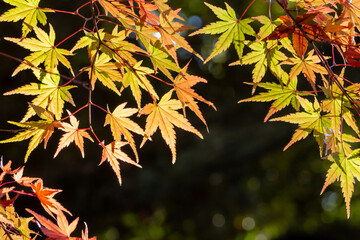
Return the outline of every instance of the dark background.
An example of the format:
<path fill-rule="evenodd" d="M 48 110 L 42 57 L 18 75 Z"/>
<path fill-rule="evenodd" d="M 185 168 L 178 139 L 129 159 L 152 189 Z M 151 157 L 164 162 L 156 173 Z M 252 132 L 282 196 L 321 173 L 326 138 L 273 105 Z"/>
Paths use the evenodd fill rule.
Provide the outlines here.
<path fill-rule="evenodd" d="M 351 217 L 348 221 L 339 183 L 330 186 L 323 195 L 319 195 L 330 162 L 321 159 L 314 139 L 310 138 L 302 141 L 285 152 L 281 151 L 290 139 L 296 127 L 280 123 L 262 123 L 270 104 L 252 103 L 237 104 L 238 100 L 250 97 L 251 87 L 242 83 L 251 81 L 251 67 L 227 67 L 229 63 L 236 61 L 235 49 L 231 48 L 205 65 L 193 58 L 190 66 L 190 73 L 208 79 L 208 84 L 199 84 L 195 88 L 198 93 L 215 104 L 217 112 L 203 103 L 199 104 L 208 124 L 210 133 L 194 114 L 188 112 L 191 123 L 204 134 L 204 140 L 177 128 L 177 161 L 175 165 L 171 165 L 171 153 L 158 132 L 139 152 L 141 169 L 121 163 L 123 186 L 119 186 L 116 177 L 108 163 L 98 166 L 101 158 L 101 148 L 85 140 L 85 159 L 81 158 L 80 152 L 74 144 L 60 152 L 57 158 L 53 159 L 60 134 L 56 134 L 50 139 L 47 149 L 43 150 L 43 143 L 32 153 L 26 165 L 25 176 L 42 177 L 46 187 L 63 189 L 63 193 L 57 194 L 57 199 L 76 216 L 80 217 L 79 226 L 83 227 L 83 220 L 89 225 L 90 235 L 97 235 L 99 239 L 111 240 L 120 239 L 130 240 L 151 239 L 187 240 L 200 239 L 218 240 L 227 239 L 265 240 L 270 239 L 358 239 L 360 231 L 360 203 L 356 185 L 351 207 Z M 0 129 L 15 129 L 7 120 L 20 121 L 27 108 L 26 102 L 33 98 L 20 95 L 6 96 L 0 95 Z M 214 14 L 204 5 L 202 0 L 170 0 L 169 4 L 174 8 L 182 8 L 189 25 L 201 23 L 205 25 L 216 20 Z M 10 77 L 18 62 L 0 57 L 1 85 L 0 94 L 35 80 L 30 70 L 21 72 L 14 78 Z M 4 40 L 5 36 L 17 37 L 21 36 L 20 23 L 0 23 L 0 48 L 3 52 L 21 58 L 27 56 L 28 52 Z M 49 22 L 54 26 L 58 42 L 81 26 L 81 19 L 63 14 L 47 14 Z M 126 89 L 121 99 L 98 84 L 94 96 L 94 102 L 112 109 L 124 101 L 129 102 L 129 106 L 135 106 L 135 102 Z M 7 160 L 12 160 L 15 166 L 22 165 L 28 142 L 0 145 L 0 154 Z M 201 35 L 187 38 L 193 48 L 203 56 L 208 56 L 217 38 Z M 81 5 L 83 1 L 44 1 L 39 6 L 72 11 Z M 34 200 L 23 196 L 16 201 L 16 207 L 21 215 L 29 216 L 20 209 L 27 207 L 38 209 L 38 213 L 46 215 Z M 267 15 L 267 3 L 257 0 L 245 16 Z M 104 116 L 95 110 L 94 123 L 101 137 L 108 137 L 108 126 L 102 131 Z M 80 52 L 70 59 L 75 72 L 89 63 Z M 240 16 L 251 1 L 227 1 Z M 79 88 L 71 92 L 75 99 L 80 99 L 79 107 L 87 101 L 86 90 Z M 181 66 L 192 57 L 180 50 Z M 216 6 L 225 7 L 223 1 L 207 1 Z M 1 139 L 6 139 L 14 134 L 0 132 Z M 1 1 L 0 5 L 1 13 L 10 7 Z M 60 47 L 71 49 L 74 43 L 70 41 Z M 86 121 L 86 111 L 76 116 Z M 68 110 L 75 111 L 74 107 L 67 105 Z M 266 79 L 274 80 L 268 72 Z M 273 8 L 275 17 L 279 11 Z M 142 138 L 136 138 L 137 146 Z M 67 69 L 61 69 L 67 74 Z"/>

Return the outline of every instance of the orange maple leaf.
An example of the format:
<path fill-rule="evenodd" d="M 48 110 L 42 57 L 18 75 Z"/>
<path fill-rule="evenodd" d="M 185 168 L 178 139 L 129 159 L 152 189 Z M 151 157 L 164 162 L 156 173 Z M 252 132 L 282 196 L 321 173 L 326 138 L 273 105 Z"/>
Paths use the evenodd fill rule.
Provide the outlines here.
<path fill-rule="evenodd" d="M 186 26 L 176 21 L 176 19 L 183 20 L 178 14 L 181 9 L 172 10 L 170 8 L 165 11 L 161 12 L 159 21 L 160 21 L 159 26 L 154 26 L 154 29 L 160 33 L 163 45 L 167 50 L 178 66 L 178 60 L 176 54 L 176 49 L 179 47 L 185 48 L 184 49 L 189 52 L 192 53 L 202 60 L 203 59 L 199 54 L 195 52 L 187 41 L 178 33 L 190 29 L 194 28 L 192 27 Z"/>
<path fill-rule="evenodd" d="M 189 62 L 179 73 L 174 80 L 174 87 L 179 100 L 182 104 L 184 113 L 185 116 L 185 106 L 187 106 L 200 118 L 203 123 L 207 126 L 206 122 L 197 104 L 194 99 L 194 98 L 207 104 L 213 107 L 216 111 L 216 108 L 212 102 L 208 101 L 201 96 L 196 93 L 194 89 L 190 88 L 200 82 L 207 83 L 207 81 L 203 78 L 197 76 L 191 75 L 186 73 L 188 68 Z"/>
<path fill-rule="evenodd" d="M 143 0 L 139 0 L 137 1 L 136 1 L 139 6 L 139 13 L 141 20 L 145 21 L 144 22 L 148 21 L 152 24 L 154 25 L 158 23 L 159 21 L 159 17 L 153 12 L 159 9 L 158 8 L 158 7 L 148 1 Z"/>
<path fill-rule="evenodd" d="M 40 224 L 41 226 L 41 231 L 47 236 L 51 239 L 60 240 L 73 240 L 78 238 L 74 238 L 70 237 L 70 235 L 75 229 L 77 225 L 78 221 L 79 218 L 77 218 L 69 225 L 68 221 L 63 213 L 60 209 L 58 210 L 57 219 L 57 225 L 53 223 L 53 222 L 29 209 L 25 209 L 33 215 Z"/>
<path fill-rule="evenodd" d="M 277 26 L 276 28 L 270 35 L 262 40 L 279 40 L 283 38 L 288 37 L 292 35 L 293 45 L 296 52 L 300 58 L 303 58 L 306 52 L 308 45 L 308 38 L 317 41 L 329 41 L 330 39 L 326 33 L 324 28 L 320 26 L 312 24 L 305 24 L 307 23 L 315 18 L 320 12 L 313 12 L 311 13 L 306 13 L 297 17 L 294 21 L 288 16 L 282 16 L 278 17 L 284 22 Z"/>
<path fill-rule="evenodd" d="M 31 184 L 32 189 L 36 195 L 44 209 L 54 218 L 53 213 L 58 214 L 59 214 L 59 210 L 64 211 L 71 215 L 71 213 L 66 209 L 58 202 L 53 198 L 56 194 L 62 191 L 63 190 L 58 189 L 54 189 L 48 188 L 43 187 L 43 183 L 42 179 L 38 179 L 34 184 Z"/>
<path fill-rule="evenodd" d="M 18 168 L 14 170 L 11 170 L 11 166 L 12 162 L 11 160 L 7 162 L 7 163 L 4 167 L 3 163 L 3 159 L 1 157 L 0 165 L 0 169 L 1 167 L 2 173 L 0 175 L 0 182 L 1 182 L 6 174 L 15 174 L 21 170 L 21 168 Z"/>

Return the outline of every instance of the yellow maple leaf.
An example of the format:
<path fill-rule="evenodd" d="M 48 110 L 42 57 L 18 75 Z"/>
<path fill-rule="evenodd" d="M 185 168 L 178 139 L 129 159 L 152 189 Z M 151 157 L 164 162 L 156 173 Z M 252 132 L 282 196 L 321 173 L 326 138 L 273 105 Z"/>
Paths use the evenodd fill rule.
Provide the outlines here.
<path fill-rule="evenodd" d="M 47 143 L 49 139 L 53 133 L 55 127 L 60 127 L 61 123 L 55 120 L 52 113 L 38 106 L 35 106 L 30 103 L 30 106 L 34 109 L 38 116 L 42 118 L 42 120 L 36 121 L 32 121 L 21 123 L 9 121 L 12 124 L 23 128 L 27 130 L 23 130 L 13 137 L 2 141 L 0 143 L 4 143 L 17 142 L 25 140 L 31 138 L 25 157 L 25 162 L 26 162 L 31 152 L 44 140 L 44 147 L 46 148 Z"/>
<path fill-rule="evenodd" d="M 120 165 L 118 160 L 120 160 L 134 165 L 141 168 L 141 165 L 140 165 L 134 161 L 125 153 L 121 150 L 121 147 L 129 143 L 126 142 L 116 141 L 113 142 L 107 145 L 102 144 L 103 148 L 102 154 L 102 158 L 100 164 L 102 164 L 105 160 L 109 160 L 108 161 L 113 169 L 113 170 L 117 176 L 120 186 L 122 183 L 120 172 Z"/>
<path fill-rule="evenodd" d="M 65 66 L 73 73 L 70 62 L 64 56 L 74 55 L 71 52 L 65 49 L 57 48 L 55 44 L 55 32 L 51 24 L 49 24 L 50 30 L 48 34 L 40 28 L 35 26 L 34 29 L 36 35 L 38 39 L 32 38 L 13 38 L 7 37 L 4 39 L 15 43 L 26 49 L 34 52 L 27 56 L 24 60 L 13 73 L 13 76 L 20 72 L 20 71 L 34 67 L 38 67 L 41 63 L 45 63 L 45 71 L 52 72 L 59 65 L 59 61 Z"/>
<path fill-rule="evenodd" d="M 5 0 L 3 1 L 16 7 L 7 11 L 0 16 L 0 21 L 15 22 L 20 21 L 18 20 L 24 19 L 22 26 L 22 37 L 24 37 L 36 26 L 38 21 L 43 25 L 47 24 L 46 23 L 46 17 L 45 12 L 55 12 L 49 9 L 40 9 L 38 5 L 39 5 L 40 0 Z"/>
<path fill-rule="evenodd" d="M 70 115 L 70 124 L 65 122 L 61 122 L 61 126 L 59 129 L 66 132 L 62 137 L 60 140 L 56 153 L 54 155 L 54 159 L 62 149 L 68 146 L 71 142 L 75 142 L 76 146 L 80 149 L 83 159 L 84 157 L 84 137 L 92 141 L 93 143 L 93 140 L 86 130 L 87 129 L 79 129 L 79 122 L 68 110 L 68 114 Z"/>
<path fill-rule="evenodd" d="M 176 136 L 174 128 L 174 125 L 182 129 L 193 133 L 197 135 L 202 139 L 203 137 L 199 131 L 195 129 L 183 115 L 179 114 L 176 110 L 181 109 L 182 105 L 180 101 L 174 99 L 170 99 L 172 94 L 173 90 L 171 90 L 162 97 L 158 103 L 149 103 L 141 110 L 140 115 L 144 114 L 148 115 L 147 120 L 146 118 L 145 134 L 144 138 L 141 144 L 141 146 L 145 143 L 147 139 L 153 135 L 158 128 L 160 129 L 163 138 L 170 148 L 172 155 L 172 162 L 175 163 L 176 159 L 176 150 L 175 146 L 176 140 Z"/>
<path fill-rule="evenodd" d="M 138 156 L 134 140 L 132 135 L 130 131 L 134 132 L 138 134 L 143 135 L 144 133 L 143 129 L 139 125 L 133 121 L 128 118 L 139 111 L 135 108 L 125 108 L 126 102 L 116 107 L 112 113 L 108 110 L 109 114 L 106 115 L 104 126 L 110 124 L 111 131 L 113 135 L 115 141 L 121 141 L 121 134 L 126 139 L 133 150 L 138 162 Z"/>

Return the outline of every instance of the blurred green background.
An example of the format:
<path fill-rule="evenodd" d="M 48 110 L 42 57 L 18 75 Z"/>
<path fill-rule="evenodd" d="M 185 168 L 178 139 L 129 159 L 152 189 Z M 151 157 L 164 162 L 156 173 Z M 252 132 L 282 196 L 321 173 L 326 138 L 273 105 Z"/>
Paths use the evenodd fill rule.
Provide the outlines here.
<path fill-rule="evenodd" d="M 121 163 L 123 186 L 119 187 L 116 177 L 108 164 L 97 166 L 101 157 L 101 149 L 85 141 L 86 157 L 82 159 L 79 151 L 74 144 L 62 151 L 56 159 L 52 158 L 60 135 L 56 133 L 50 141 L 46 150 L 42 150 L 42 145 L 33 152 L 26 166 L 25 176 L 42 177 L 46 187 L 63 189 L 63 193 L 57 194 L 57 199 L 76 216 L 80 217 L 80 227 L 84 220 L 88 224 L 91 236 L 96 234 L 99 240 L 196 240 L 246 239 L 251 240 L 288 239 L 358 239 L 360 232 L 360 204 L 359 191 L 355 189 L 351 207 L 351 218 L 347 221 L 345 208 L 339 184 L 331 185 L 323 195 L 319 195 L 330 162 L 320 159 L 315 141 L 311 138 L 302 141 L 284 152 L 283 148 L 290 139 L 295 127 L 280 123 L 262 123 L 270 104 L 250 103 L 236 104 L 239 100 L 250 96 L 251 86 L 242 83 L 251 81 L 251 67 L 228 67 L 229 63 L 236 61 L 235 51 L 233 47 L 205 65 L 195 59 L 191 62 L 190 73 L 208 79 L 208 84 L 197 84 L 196 91 L 216 105 L 217 112 L 200 102 L 200 106 L 209 126 L 209 134 L 199 119 L 189 112 L 190 122 L 205 135 L 202 141 L 194 135 L 177 129 L 177 148 L 178 156 L 176 164 L 172 166 L 170 150 L 158 134 L 139 151 L 141 169 Z M 182 8 L 182 13 L 188 24 L 200 27 L 216 20 L 214 14 L 203 4 L 203 0 L 168 0 L 172 8 Z M 0 129 L 14 129 L 6 120 L 20 121 L 27 108 L 26 101 L 31 101 L 31 97 L 0 95 Z M 1 57 L 0 71 L 1 75 L 1 94 L 35 79 L 30 71 L 23 71 L 14 78 L 9 77 L 18 64 L 14 61 Z M 4 40 L 4 36 L 17 37 L 21 35 L 19 23 L 0 23 L 0 51 L 22 58 L 28 53 Z M 57 31 L 57 43 L 82 25 L 78 18 L 59 14 L 47 14 L 49 20 Z M 28 142 L 0 145 L 0 154 L 7 160 L 11 159 L 17 167 L 22 164 L 27 146 Z M 135 104 L 132 98 L 127 98 L 126 91 L 120 99 L 98 85 L 93 101 L 105 107 L 107 102 L 112 110 L 123 101 L 128 101 L 131 106 Z M 203 56 L 208 56 L 217 38 L 203 35 L 187 38 L 193 48 Z M 85 1 L 42 1 L 40 6 L 73 11 Z M 257 0 L 245 16 L 267 15 L 267 2 Z M 17 209 L 25 207 L 38 208 L 39 213 L 44 214 L 36 201 L 24 197 L 17 200 Z M 240 16 L 251 1 L 228 0 L 230 4 Z M 85 55 L 79 54 L 72 58 L 75 72 L 86 65 Z M 78 106 L 86 102 L 87 94 L 82 88 L 72 91 L 74 98 L 84 99 Z M 95 112 L 95 128 L 102 129 L 104 116 Z M 181 66 L 185 65 L 192 56 L 180 50 Z M 224 2 L 208 0 L 213 5 L 224 7 Z M 0 132 L 1 140 L 10 137 L 10 133 Z M 1 1 L 1 13 L 10 7 Z M 62 46 L 70 48 L 75 44 L 71 42 Z M 279 14 L 278 9 L 273 8 L 273 15 Z M 86 118 L 86 111 L 78 115 Z M 76 109 L 67 105 L 72 112 Z M 274 80 L 268 73 L 267 78 Z M 27 212 L 19 211 L 25 216 Z"/>

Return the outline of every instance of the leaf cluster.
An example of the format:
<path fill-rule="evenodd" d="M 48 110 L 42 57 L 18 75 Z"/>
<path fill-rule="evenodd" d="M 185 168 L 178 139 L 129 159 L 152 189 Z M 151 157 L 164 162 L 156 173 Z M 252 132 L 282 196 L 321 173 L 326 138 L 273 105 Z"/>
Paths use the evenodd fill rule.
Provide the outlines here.
<path fill-rule="evenodd" d="M 29 226 L 32 222 L 37 223 L 41 231 L 48 239 L 65 240 L 96 240 L 96 237 L 88 238 L 88 230 L 85 223 L 85 230 L 82 231 L 82 237 L 71 237 L 72 232 L 76 229 L 79 218 L 76 218 L 70 225 L 64 213 L 72 214 L 66 209 L 54 198 L 56 194 L 63 190 L 57 189 L 53 189 L 45 187 L 41 178 L 27 177 L 23 175 L 25 166 L 14 169 L 11 166 L 13 161 L 8 161 L 5 165 L 1 157 L 0 165 L 1 169 L 0 180 L 0 235 L 1 239 L 17 239 L 21 240 L 30 239 L 34 239 L 42 234 L 38 232 L 34 231 L 36 228 Z M 14 204 L 18 197 L 34 197 L 38 199 L 43 208 L 51 218 L 56 219 L 57 224 L 30 209 L 25 209 L 34 217 L 20 217 L 14 208 Z"/>
<path fill-rule="evenodd" d="M 297 128 L 289 143 L 285 146 L 284 150 L 301 140 L 313 135 L 319 149 L 320 157 L 327 159 L 332 163 L 329 169 L 322 193 L 326 187 L 336 180 L 340 180 L 347 211 L 347 216 L 350 217 L 350 202 L 354 189 L 355 179 L 360 180 L 360 166 L 356 160 L 359 153 L 358 143 L 360 137 L 357 120 L 360 115 L 359 106 L 359 87 L 358 83 L 347 78 L 347 69 L 359 67 L 359 54 L 356 40 L 359 35 L 359 1 L 333 0 L 310 1 L 296 0 L 275 1 L 283 10 L 283 15 L 275 19 L 264 16 L 256 16 L 248 18 L 244 18 L 245 11 L 240 18 L 226 2 L 225 9 L 205 3 L 219 19 L 219 21 L 211 23 L 192 34 L 221 34 L 206 62 L 233 45 L 238 55 L 239 60 L 229 65 L 254 65 L 252 76 L 252 97 L 238 101 L 241 102 L 272 102 L 264 121 L 281 121 L 295 124 Z M 265 73 L 269 70 L 276 81 L 263 82 Z M 332 51 L 330 56 L 326 56 L 318 48 L 330 46 Z M 272 117 L 286 108 L 293 112 L 284 116 Z M 300 90 L 298 86 L 304 86 L 303 81 L 308 82 L 309 90 Z M 256 21 L 261 26 L 256 31 L 251 24 Z M 254 93 L 258 87 L 265 90 L 257 94 Z"/>
<path fill-rule="evenodd" d="M 20 65 L 14 70 L 13 77 L 21 71 L 31 70 L 36 80 L 4 94 L 7 95 L 19 94 L 34 96 L 23 119 L 19 122 L 8 121 L 19 128 L 19 133 L 8 139 L 0 141 L 0 143 L 18 142 L 30 139 L 25 158 L 26 162 L 31 154 L 43 141 L 45 147 L 55 131 L 63 132 L 58 144 L 54 157 L 61 155 L 60 151 L 73 143 L 80 149 L 81 155 L 85 156 L 85 139 L 97 143 L 103 152 L 100 163 L 109 162 L 121 185 L 120 161 L 140 167 L 138 149 L 134 134 L 142 136 L 143 140 L 140 147 L 144 145 L 159 128 L 162 136 L 172 153 L 172 162 L 176 162 L 176 134 L 174 126 L 193 133 L 202 138 L 202 134 L 192 126 L 186 115 L 187 107 L 207 126 L 197 102 L 203 102 L 215 109 L 214 104 L 197 94 L 193 88 L 198 82 L 207 83 L 205 79 L 192 75 L 188 71 L 189 63 L 182 67 L 177 56 L 177 49 L 182 48 L 201 59 L 200 55 L 193 50 L 181 33 L 192 28 L 183 24 L 184 19 L 179 15 L 180 9 L 174 10 L 164 0 L 146 1 L 114 1 L 106 0 L 90 1 L 73 11 L 58 10 L 39 7 L 40 1 L 20 0 L 22 1 L 5 1 L 14 7 L 0 15 L 0 21 L 17 21 L 23 18 L 11 18 L 14 14 L 22 9 L 29 9 L 23 23 L 23 32 L 21 38 L 7 37 L 5 39 L 32 53 L 19 61 Z M 49 13 L 76 15 L 84 21 L 83 26 L 60 41 L 55 40 L 56 32 L 45 16 Z M 113 139 L 99 137 L 94 125 L 95 120 L 92 116 L 95 109 L 100 110 L 103 114 L 104 127 L 108 126 Z M 110 94 L 116 94 L 119 100 L 102 107 L 93 100 L 98 88 L 107 88 Z M 89 63 L 76 72 L 72 69 L 71 56 L 82 52 L 87 53 Z M 87 103 L 81 107 L 77 106 L 80 101 L 73 93 L 72 89 L 79 87 L 88 94 Z M 27 21 L 27 15 L 38 16 L 45 29 L 38 26 L 38 21 Z M 88 110 L 88 119 L 77 119 L 76 114 Z M 129 92 L 134 98 L 127 99 L 121 95 L 125 91 Z M 146 116 L 146 126 L 140 126 L 141 116 Z M 126 145 L 130 146 L 134 158 L 126 151 Z M 91 16 L 82 16 L 86 9 L 90 10 Z M 74 47 L 67 49 L 62 47 L 65 42 Z"/>

